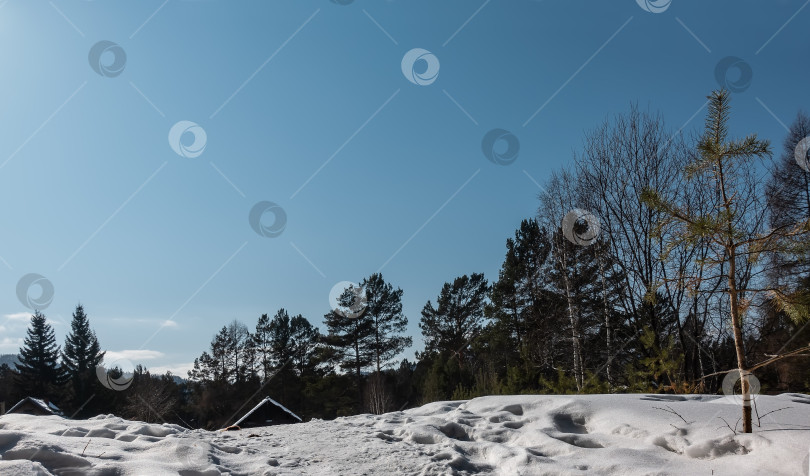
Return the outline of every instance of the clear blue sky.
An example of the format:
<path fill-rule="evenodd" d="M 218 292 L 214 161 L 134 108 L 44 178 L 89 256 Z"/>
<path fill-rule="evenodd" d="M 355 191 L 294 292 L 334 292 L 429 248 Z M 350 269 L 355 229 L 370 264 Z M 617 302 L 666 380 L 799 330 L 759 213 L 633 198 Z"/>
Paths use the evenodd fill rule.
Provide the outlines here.
<path fill-rule="evenodd" d="M 234 318 L 253 327 L 259 315 L 284 307 L 320 326 L 332 286 L 341 281 L 357 281 L 381 269 L 385 279 L 404 290 L 404 308 L 415 343 L 405 356 L 422 347 L 418 313 L 448 279 L 477 271 L 495 279 L 504 254 L 504 243 L 523 218 L 534 216 L 540 183 L 579 149 L 583 132 L 636 101 L 642 108 L 662 111 L 673 130 L 681 127 L 698 112 L 716 83 L 714 66 L 727 55 L 742 58 L 754 72 L 748 88 L 734 95 L 733 133 L 757 132 L 780 148 L 785 129 L 800 108 L 810 109 L 807 85 L 810 11 L 805 1 L 651 1 L 664 7 L 661 13 L 646 12 L 636 1 L 424 0 L 287 1 L 145 0 L 136 2 L 0 0 L 0 224 L 0 352 L 16 352 L 31 312 L 17 299 L 17 282 L 27 273 L 39 273 L 52 282 L 55 295 L 45 311 L 63 342 L 73 306 L 83 302 L 103 347 L 152 368 L 182 370 L 207 347 L 214 332 Z M 512 132 L 520 141 L 519 157 L 509 165 L 495 165 L 482 154 L 481 138 L 495 127 Z M 247 222 L 250 209 L 259 201 L 275 202 L 287 213 L 286 229 L 277 237 L 260 237 Z M 171 126 L 182 120 L 196 122 L 206 133 L 205 149 L 195 158 L 175 154 L 168 139 Z M 429 50 L 439 61 L 439 74 L 430 85 L 413 84 L 403 75 L 401 60 L 413 48 Z M 87 58 L 94 44 L 105 40 L 117 44 L 126 53 L 125 69 L 98 75 Z M 115 47 L 94 64 L 110 65 Z M 685 129 L 700 128 L 704 110 Z M 731 68 L 728 79 L 736 82 L 739 70 Z"/>

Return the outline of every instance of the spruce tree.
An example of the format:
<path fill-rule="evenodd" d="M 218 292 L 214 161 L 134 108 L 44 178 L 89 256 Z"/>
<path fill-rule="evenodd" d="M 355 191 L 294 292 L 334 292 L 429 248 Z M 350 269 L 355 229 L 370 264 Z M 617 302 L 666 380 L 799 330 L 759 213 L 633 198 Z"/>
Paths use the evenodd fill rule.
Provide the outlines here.
<path fill-rule="evenodd" d="M 54 332 L 51 325 L 47 323 L 45 315 L 37 310 L 32 316 L 31 323 L 21 349 L 17 369 L 21 388 L 29 396 L 40 398 L 51 398 L 57 394 L 57 390 L 64 382 L 64 372 L 58 361 L 60 350 L 56 342 Z"/>
<path fill-rule="evenodd" d="M 66 375 L 71 384 L 73 392 L 73 405 L 78 407 L 84 404 L 91 395 L 96 376 L 95 369 L 101 362 L 106 352 L 102 351 L 95 333 L 91 330 L 88 317 L 84 311 L 83 307 L 80 303 L 76 307 L 72 317 L 71 330 L 65 341 L 62 357 L 62 361 Z"/>

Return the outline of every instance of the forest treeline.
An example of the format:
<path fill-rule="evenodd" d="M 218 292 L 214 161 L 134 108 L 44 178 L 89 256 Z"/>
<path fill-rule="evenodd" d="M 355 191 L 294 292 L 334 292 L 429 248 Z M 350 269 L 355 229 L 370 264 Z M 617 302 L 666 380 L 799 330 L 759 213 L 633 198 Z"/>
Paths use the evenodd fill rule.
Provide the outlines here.
<path fill-rule="evenodd" d="M 222 428 L 268 394 L 306 419 L 392 411 L 435 401 L 495 394 L 648 392 L 663 393 L 719 393 L 730 369 L 751 369 L 763 392 L 810 391 L 810 368 L 805 357 L 781 358 L 810 344 L 807 307 L 810 302 L 810 168 L 807 155 L 810 118 L 799 112 L 778 151 L 752 135 L 739 139 L 728 138 L 729 95 L 721 90 L 712 94 L 704 130 L 690 134 L 668 128 L 662 116 L 633 106 L 587 132 L 570 165 L 551 174 L 539 195 L 537 216 L 525 219 L 505 242 L 505 255 L 497 277 L 474 273 L 450 279 L 423 308 L 419 317 L 402 314 L 403 290 L 374 273 L 343 292 L 337 306 L 316 322 L 283 308 L 248 323 L 233 321 L 220 329 L 183 381 L 139 367 L 125 390 L 116 391 L 100 384 L 95 368 L 104 356 L 81 305 L 75 309 L 70 336 L 60 349 L 42 313 L 35 312 L 16 368 L 0 367 L 0 400 L 13 401 L 25 395 L 51 398 L 71 414 L 114 413 L 147 421 L 169 421 L 196 428 Z M 408 321 L 417 318 L 425 346 L 412 361 L 398 359 L 413 341 L 405 332 Z"/>

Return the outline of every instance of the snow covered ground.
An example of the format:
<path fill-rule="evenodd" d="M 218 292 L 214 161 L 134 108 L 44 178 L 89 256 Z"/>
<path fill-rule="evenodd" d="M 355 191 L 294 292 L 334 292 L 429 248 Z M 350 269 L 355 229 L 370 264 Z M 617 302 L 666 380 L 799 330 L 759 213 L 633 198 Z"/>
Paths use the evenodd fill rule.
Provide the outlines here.
<path fill-rule="evenodd" d="M 365 415 L 285 426 L 256 428 L 233 432 L 190 431 L 176 425 L 146 424 L 104 415 L 86 420 L 69 420 L 54 416 L 3 415 L 0 420 L 0 475 L 218 475 L 440 475 L 496 474 L 501 475 L 806 475 L 810 448 L 810 396 L 797 394 L 758 397 L 757 404 L 759 415 L 778 410 L 763 417 L 754 434 L 733 434 L 721 418 L 734 427 L 741 411 L 732 396 L 624 395 L 550 396 L 531 395 L 483 397 L 468 401 L 436 402 L 414 409 L 377 416 Z"/>

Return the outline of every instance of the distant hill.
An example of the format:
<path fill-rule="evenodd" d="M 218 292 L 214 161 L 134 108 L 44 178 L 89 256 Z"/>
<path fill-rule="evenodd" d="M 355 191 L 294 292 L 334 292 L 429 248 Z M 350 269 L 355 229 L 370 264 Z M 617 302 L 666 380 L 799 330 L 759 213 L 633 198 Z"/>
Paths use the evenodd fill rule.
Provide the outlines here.
<path fill-rule="evenodd" d="M 0 354 L 0 366 L 6 364 L 13 369 L 14 369 L 16 365 L 19 361 L 18 354 Z"/>
<path fill-rule="evenodd" d="M 0 354 L 0 366 L 6 364 L 14 370 L 16 365 L 19 361 L 19 354 Z M 187 379 L 184 378 L 177 375 L 172 376 L 174 383 L 181 384 L 187 382 Z M 132 372 L 125 372 L 123 377 L 129 377 L 133 375 Z"/>

